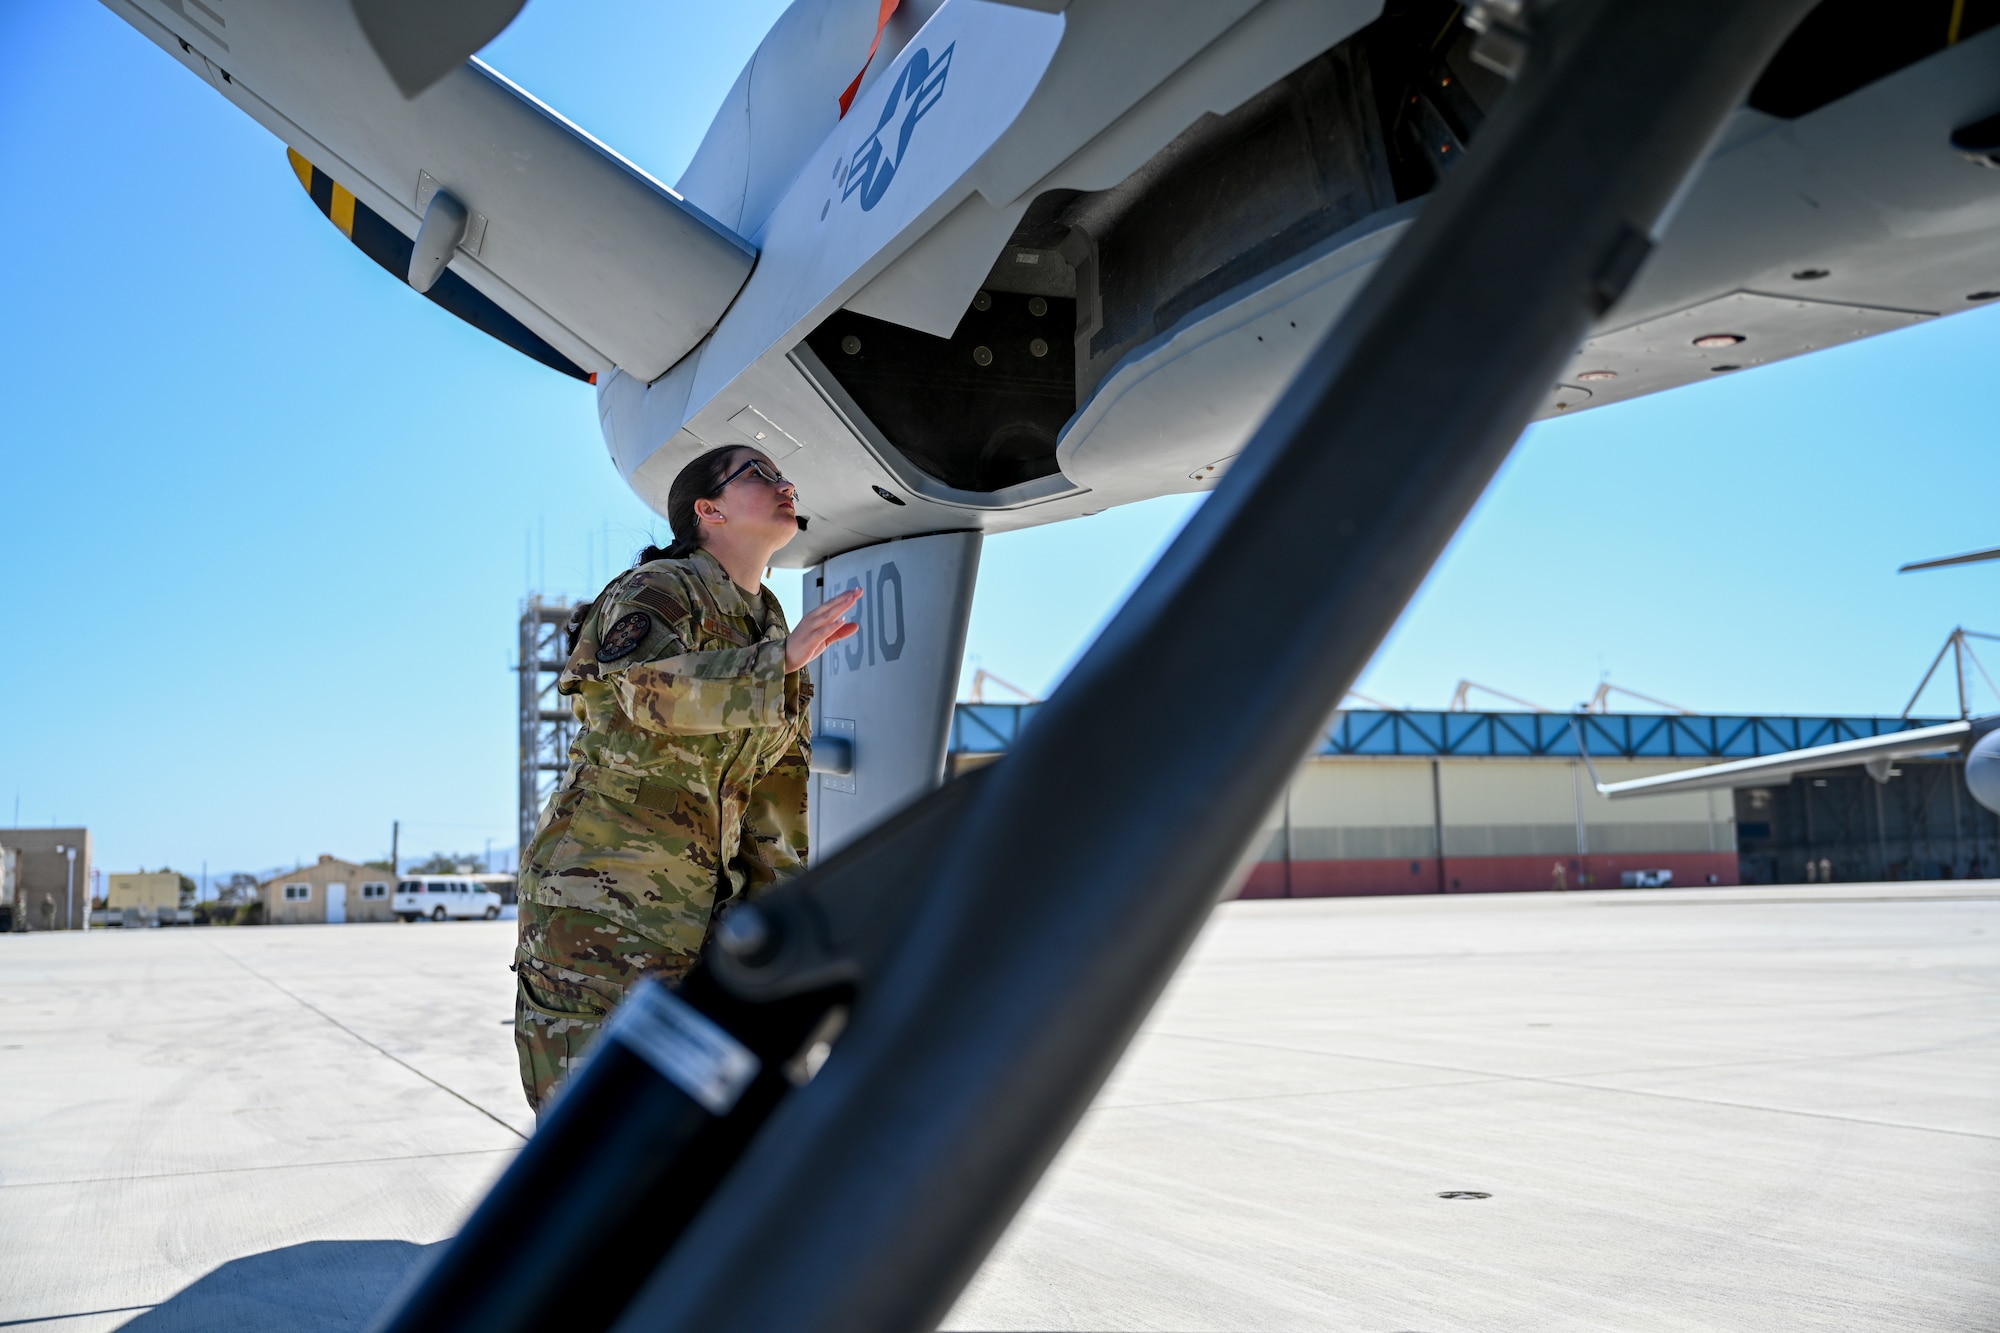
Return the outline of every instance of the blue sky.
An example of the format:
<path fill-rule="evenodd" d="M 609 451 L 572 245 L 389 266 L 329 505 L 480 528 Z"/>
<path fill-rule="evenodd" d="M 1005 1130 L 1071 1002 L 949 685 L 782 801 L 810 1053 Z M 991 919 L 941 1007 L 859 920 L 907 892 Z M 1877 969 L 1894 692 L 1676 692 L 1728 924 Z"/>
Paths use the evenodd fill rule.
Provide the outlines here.
<path fill-rule="evenodd" d="M 381 856 L 399 818 L 405 853 L 510 847 L 514 817 L 513 624 L 525 588 L 590 592 L 661 524 L 625 490 L 602 451 L 591 392 L 473 333 L 373 268 L 314 211 L 286 167 L 282 146 L 101 7 L 83 0 L 13 0 L 0 8 L 0 177 L 12 185 L 0 225 L 8 315 L 0 335 L 0 445 L 5 458 L 0 584 L 14 617 L 0 661 L 0 824 L 89 823 L 102 868 L 265 869 L 317 855 Z M 1602 677 L 1701 711 L 1896 712 L 1953 625 L 2000 631 L 2000 564 L 1898 577 L 1901 561 L 2000 544 L 2000 465 L 1990 408 L 1999 307 L 1533 429 L 1358 687 L 1400 705 L 1442 706 L 1463 676 L 1557 708 L 1585 699 Z M 658 176 L 675 179 L 719 100 L 780 6 L 536 0 L 485 58 Z M 1046 692 L 1190 510 L 1175 498 L 988 542 L 967 663 Z M 1230 633 L 1217 642 L 1215 679 L 1187 681 L 1189 696 L 1227 689 L 1230 653 L 1255 649 Z M 1314 569 L 1271 571 L 1304 587 Z"/>

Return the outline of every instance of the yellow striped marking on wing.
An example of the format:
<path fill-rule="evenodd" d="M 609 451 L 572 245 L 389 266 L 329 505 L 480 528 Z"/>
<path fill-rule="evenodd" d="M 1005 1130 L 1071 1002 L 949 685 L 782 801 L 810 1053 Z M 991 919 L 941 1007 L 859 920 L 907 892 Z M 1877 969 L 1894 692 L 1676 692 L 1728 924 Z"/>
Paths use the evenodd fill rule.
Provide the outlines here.
<path fill-rule="evenodd" d="M 330 218 L 343 234 L 352 239 L 356 204 L 355 196 L 348 190 L 336 182 L 332 184 Z"/>
<path fill-rule="evenodd" d="M 311 163 L 304 158 L 296 151 L 288 147 L 286 151 L 291 167 L 304 188 L 310 193 L 314 168 Z"/>

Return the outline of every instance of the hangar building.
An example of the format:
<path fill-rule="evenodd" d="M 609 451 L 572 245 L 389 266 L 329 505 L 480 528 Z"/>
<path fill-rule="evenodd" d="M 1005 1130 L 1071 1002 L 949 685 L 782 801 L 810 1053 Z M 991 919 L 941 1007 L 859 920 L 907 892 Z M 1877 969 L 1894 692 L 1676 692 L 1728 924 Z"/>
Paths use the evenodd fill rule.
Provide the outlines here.
<path fill-rule="evenodd" d="M 1681 885 L 1952 878 L 2000 874 L 2000 818 L 1978 806 L 1964 790 L 1961 760 L 1898 761 L 1882 784 L 1856 766 L 1738 790 L 1683 792 L 1610 801 L 1597 794 L 1584 755 L 1605 783 L 1929 725 L 1942 719 L 1357 710 L 1338 713 L 1270 816 L 1264 850 L 1241 891 L 1244 897 L 1325 896 L 1616 887 L 1665 881 Z M 998 757 L 1032 720 L 1037 704 L 960 703 L 954 720 L 950 764 L 957 773 Z"/>

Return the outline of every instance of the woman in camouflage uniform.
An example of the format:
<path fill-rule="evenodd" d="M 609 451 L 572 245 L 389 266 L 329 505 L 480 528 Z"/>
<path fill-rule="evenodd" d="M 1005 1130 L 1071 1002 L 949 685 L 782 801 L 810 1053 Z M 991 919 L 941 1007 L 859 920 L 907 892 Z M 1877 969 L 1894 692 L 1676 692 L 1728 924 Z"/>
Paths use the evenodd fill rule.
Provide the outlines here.
<path fill-rule="evenodd" d="M 558 684 L 582 724 L 563 783 L 543 812 L 520 881 L 515 1035 L 526 1097 L 538 1113 L 628 988 L 646 974 L 674 980 L 692 965 L 722 905 L 800 871 L 807 860 L 808 684 L 802 668 L 858 627 L 843 619 L 860 595 L 852 591 L 816 607 L 790 632 L 777 599 L 761 582 L 770 559 L 797 532 L 796 490 L 761 453 L 745 447 L 712 450 L 685 466 L 669 490 L 670 548 L 651 548 L 572 619 L 569 656 Z"/>

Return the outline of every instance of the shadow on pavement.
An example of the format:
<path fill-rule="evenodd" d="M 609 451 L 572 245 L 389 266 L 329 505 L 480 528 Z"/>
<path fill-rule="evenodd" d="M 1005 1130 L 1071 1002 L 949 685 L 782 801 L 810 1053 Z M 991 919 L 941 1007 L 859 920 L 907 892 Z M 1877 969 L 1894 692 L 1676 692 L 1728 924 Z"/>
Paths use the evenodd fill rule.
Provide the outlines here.
<path fill-rule="evenodd" d="M 233 1260 L 218 1267 L 166 1301 L 120 1327 L 119 1333 L 332 1333 L 363 1329 L 432 1246 L 392 1240 L 311 1241 Z"/>
<path fill-rule="evenodd" d="M 397 1240 L 310 1241 L 227 1262 L 150 1311 L 121 1326 L 120 1333 L 322 1333 L 362 1329 L 430 1247 Z"/>

